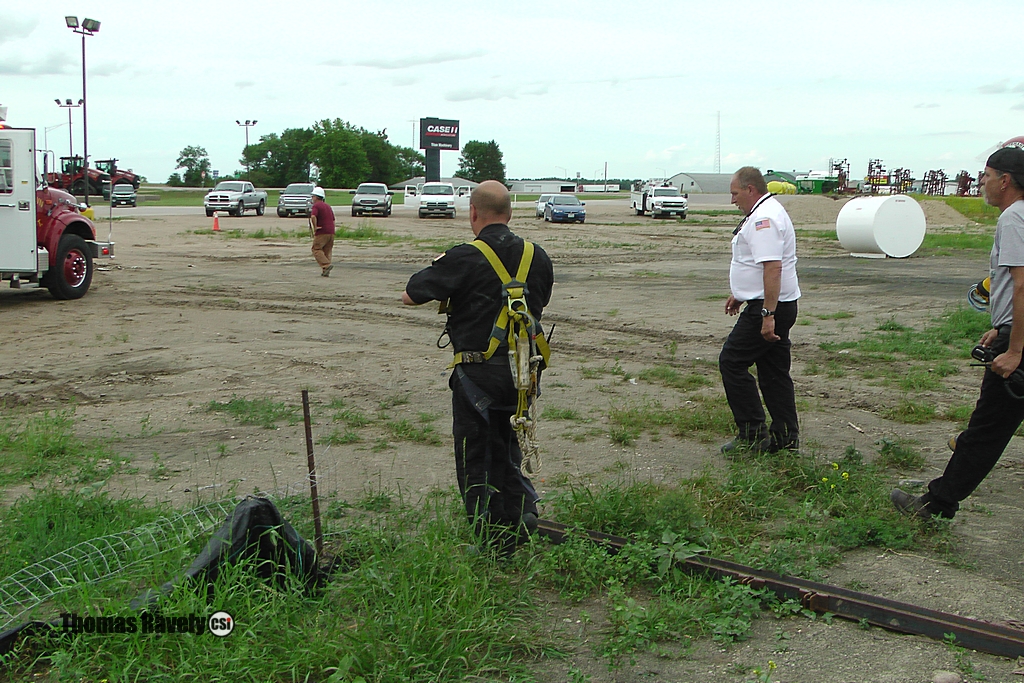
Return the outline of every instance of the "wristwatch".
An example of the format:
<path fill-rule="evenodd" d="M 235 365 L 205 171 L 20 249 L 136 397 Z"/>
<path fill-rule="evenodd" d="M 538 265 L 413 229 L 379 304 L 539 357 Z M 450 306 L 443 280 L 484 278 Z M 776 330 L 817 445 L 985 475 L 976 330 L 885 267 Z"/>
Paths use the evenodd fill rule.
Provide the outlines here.
<path fill-rule="evenodd" d="M 761 315 L 763 317 L 774 316 L 775 312 L 776 311 L 769 310 L 765 308 L 762 308 Z"/>

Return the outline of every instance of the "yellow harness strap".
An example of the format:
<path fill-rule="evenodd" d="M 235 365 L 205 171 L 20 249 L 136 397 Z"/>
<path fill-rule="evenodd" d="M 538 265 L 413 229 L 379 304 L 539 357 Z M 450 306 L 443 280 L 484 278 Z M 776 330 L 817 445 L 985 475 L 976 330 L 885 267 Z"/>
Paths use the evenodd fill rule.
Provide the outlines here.
<path fill-rule="evenodd" d="M 514 280 L 500 259 L 490 246 L 481 240 L 475 240 L 469 243 L 479 250 L 489 263 L 501 281 L 506 300 L 506 304 L 500 311 L 494 323 L 486 351 L 481 352 L 483 360 L 489 360 L 504 340 L 508 343 L 510 352 L 515 348 L 516 326 L 510 324 L 511 319 L 525 324 L 519 326 L 519 336 L 524 337 L 528 335 L 533 339 L 546 367 L 550 356 L 549 346 L 535 319 L 529 313 L 525 298 L 525 284 L 532 262 L 535 250 L 533 242 L 524 241 L 524 249 Z M 457 352 L 448 368 L 452 368 L 463 362 L 473 362 L 480 352 L 469 353 Z"/>

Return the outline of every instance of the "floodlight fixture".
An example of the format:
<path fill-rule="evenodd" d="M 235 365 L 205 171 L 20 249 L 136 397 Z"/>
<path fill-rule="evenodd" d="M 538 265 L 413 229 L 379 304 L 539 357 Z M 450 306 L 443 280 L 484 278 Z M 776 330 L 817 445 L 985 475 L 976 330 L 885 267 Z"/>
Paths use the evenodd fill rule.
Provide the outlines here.
<path fill-rule="evenodd" d="M 67 27 L 73 29 L 78 28 L 79 25 L 77 16 L 66 16 L 65 18 Z"/>
<path fill-rule="evenodd" d="M 82 28 L 87 31 L 93 32 L 94 33 L 99 31 L 100 27 L 100 22 L 93 19 L 85 18 L 82 23 Z"/>

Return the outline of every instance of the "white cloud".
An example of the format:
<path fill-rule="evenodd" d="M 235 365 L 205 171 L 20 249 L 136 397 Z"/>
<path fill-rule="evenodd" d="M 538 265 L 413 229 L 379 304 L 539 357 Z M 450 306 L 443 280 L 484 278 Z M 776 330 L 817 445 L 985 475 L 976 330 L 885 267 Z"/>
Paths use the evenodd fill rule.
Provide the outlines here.
<path fill-rule="evenodd" d="M 444 97 L 445 100 L 451 102 L 461 102 L 475 100 L 495 101 L 506 98 L 511 99 L 517 99 L 516 87 L 489 86 L 491 87 L 470 87 L 447 92 Z"/>
<path fill-rule="evenodd" d="M 403 69 L 417 66 L 438 64 L 473 59 L 485 55 L 486 51 L 479 49 L 466 51 L 444 51 L 431 54 L 413 55 L 391 58 L 378 58 L 346 61 L 342 60 L 327 60 L 321 63 L 330 66 L 356 66 L 389 70 Z"/>
<path fill-rule="evenodd" d="M 984 94 L 1000 94 L 1008 91 L 1008 87 L 1009 79 L 1005 78 L 998 81 L 977 87 L 977 92 Z"/>
<path fill-rule="evenodd" d="M 255 86 L 257 82 L 250 80 L 243 80 L 239 81 L 236 81 L 234 85 L 239 88 L 249 88 Z"/>
<path fill-rule="evenodd" d="M 19 17 L 12 16 L 5 10 L 4 12 L 3 29 L 0 33 L 0 45 L 26 37 L 31 34 L 39 22 L 39 18 Z"/>
<path fill-rule="evenodd" d="M 69 65 L 76 64 L 69 61 L 66 55 L 51 51 L 41 58 L 29 59 L 19 56 L 0 58 L 0 75 L 23 75 L 27 76 L 54 75 L 69 72 Z"/>
<path fill-rule="evenodd" d="M 920 103 L 914 106 L 915 109 L 929 109 L 941 107 L 938 103 Z"/>

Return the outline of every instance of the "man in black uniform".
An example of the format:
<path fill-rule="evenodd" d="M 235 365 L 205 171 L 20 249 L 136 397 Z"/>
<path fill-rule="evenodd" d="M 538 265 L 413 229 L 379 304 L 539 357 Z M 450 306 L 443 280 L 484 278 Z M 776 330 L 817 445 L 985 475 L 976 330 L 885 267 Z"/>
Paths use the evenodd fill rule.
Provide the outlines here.
<path fill-rule="evenodd" d="M 406 305 L 418 305 L 433 300 L 450 302 L 447 332 L 454 352 L 462 359 L 449 378 L 453 404 L 453 430 L 457 478 L 469 519 L 476 529 L 506 552 L 512 550 L 523 529 L 537 525 L 537 496 L 530 481 L 521 471 L 522 452 L 509 420 L 516 411 L 518 396 L 510 370 L 507 340 L 502 343 L 488 360 L 482 360 L 482 352 L 487 349 L 496 319 L 505 304 L 501 280 L 482 252 L 470 244 L 461 244 L 436 258 L 430 266 L 412 276 L 401 299 Z M 492 249 L 509 273 L 516 274 L 524 251 L 524 240 L 511 232 L 508 226 L 512 214 L 509 194 L 504 185 L 494 180 L 481 183 L 470 195 L 470 223 L 474 236 Z M 550 299 L 553 282 L 552 262 L 542 248 L 536 246 L 526 280 L 526 300 L 530 312 L 538 321 Z"/>

